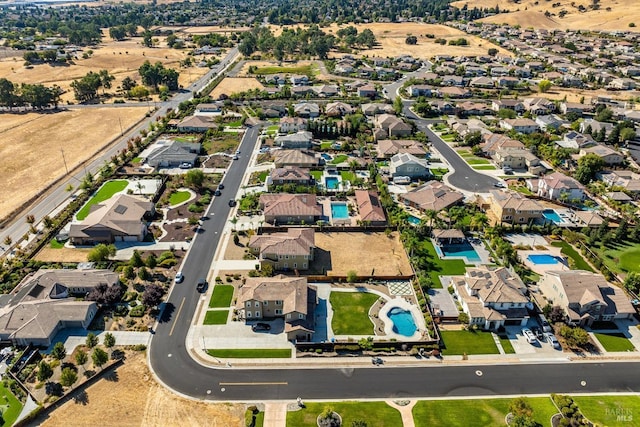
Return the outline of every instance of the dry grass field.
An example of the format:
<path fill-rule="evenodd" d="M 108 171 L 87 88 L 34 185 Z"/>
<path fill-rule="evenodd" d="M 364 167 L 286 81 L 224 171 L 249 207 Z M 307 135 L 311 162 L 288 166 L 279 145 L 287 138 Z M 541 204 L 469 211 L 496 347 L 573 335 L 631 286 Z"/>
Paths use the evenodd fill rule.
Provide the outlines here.
<path fill-rule="evenodd" d="M 374 34 L 379 44 L 372 49 L 355 52 L 358 56 L 364 55 L 369 56 L 392 57 L 406 54 L 425 59 L 441 54 L 456 55 L 476 55 L 487 54 L 488 49 L 495 46 L 491 43 L 478 37 L 470 35 L 456 29 L 442 25 L 409 22 L 405 23 L 375 23 L 354 25 L 360 32 L 368 27 Z M 441 45 L 436 43 L 431 39 L 426 38 L 425 34 L 432 34 L 437 38 L 443 38 L 448 41 L 464 37 L 470 42 L 468 47 L 457 46 Z M 405 40 L 408 35 L 415 35 L 418 39 L 417 45 L 406 45 Z M 333 24 L 322 31 L 335 34 L 340 26 Z M 271 26 L 272 31 L 277 35 L 281 33 L 283 27 L 277 26 Z M 502 54 L 511 55 L 508 51 L 498 48 Z"/>
<path fill-rule="evenodd" d="M 0 180 L 3 184 L 0 188 L 0 217 L 4 217 L 49 184 L 64 174 L 65 169 L 61 151 L 63 148 L 67 166 L 71 169 L 90 158 L 111 140 L 120 135 L 120 122 L 125 130 L 144 116 L 147 110 L 146 106 L 126 108 L 100 108 L 66 111 L 49 114 L 1 114 L 0 119 L 0 156 L 3 165 L 0 169 Z"/>
<path fill-rule="evenodd" d="M 375 275 L 382 276 L 411 275 L 412 271 L 408 258 L 400 240 L 397 232 L 392 233 L 391 237 L 387 237 L 384 233 L 376 232 L 361 232 L 357 233 L 347 232 L 316 232 L 315 238 L 316 247 L 323 252 L 329 251 L 331 264 L 327 271 L 327 275 L 344 276 L 351 270 L 355 270 L 359 276 L 370 276 L 375 269 Z"/>
<path fill-rule="evenodd" d="M 144 353 L 128 354 L 125 364 L 116 370 L 116 380 L 103 379 L 88 388 L 83 403 L 71 400 L 52 413 L 46 420 L 37 420 L 39 425 L 50 427 L 63 426 L 93 426 L 97 425 L 122 427 L 129 426 L 145 427 L 166 426 L 194 426 L 237 427 L 244 426 L 244 405 L 232 404 L 210 404 L 186 399 L 171 393 L 153 379 L 147 366 Z"/>
<path fill-rule="evenodd" d="M 640 3 L 636 0 L 600 0 L 600 9 L 595 11 L 588 8 L 592 0 L 560 0 L 551 2 L 531 0 L 523 0 L 518 3 L 506 2 L 497 2 L 493 0 L 463 0 L 452 3 L 455 7 L 463 7 L 466 3 L 468 7 L 493 8 L 498 3 L 502 9 L 508 9 L 511 13 L 504 13 L 483 19 L 479 22 L 500 23 L 514 25 L 518 24 L 525 28 L 529 27 L 550 29 L 593 30 L 629 30 L 629 23 L 633 22 L 640 26 Z M 583 13 L 578 10 L 579 5 L 587 6 L 588 11 Z M 558 15 L 561 10 L 565 10 L 568 14 L 561 19 Z M 556 16 L 546 17 L 543 12 L 548 11 Z M 550 5 L 555 3 L 561 5 L 554 8 Z M 610 7 L 610 11 L 605 10 Z"/>
<path fill-rule="evenodd" d="M 234 93 L 245 91 L 251 89 L 263 89 L 264 87 L 257 79 L 248 77 L 244 78 L 232 78 L 228 77 L 223 79 L 220 83 L 210 94 L 213 99 L 218 99 L 220 95 L 224 94 L 228 96 Z"/>

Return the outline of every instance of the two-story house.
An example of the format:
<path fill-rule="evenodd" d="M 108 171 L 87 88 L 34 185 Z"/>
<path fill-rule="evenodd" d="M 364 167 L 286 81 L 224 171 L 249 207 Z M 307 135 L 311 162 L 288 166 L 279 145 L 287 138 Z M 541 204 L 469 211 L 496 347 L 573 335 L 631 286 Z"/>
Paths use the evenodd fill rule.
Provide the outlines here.
<path fill-rule="evenodd" d="M 301 117 L 281 117 L 279 125 L 279 132 L 284 133 L 292 133 L 301 131 L 306 130 L 307 126 L 307 120 Z"/>
<path fill-rule="evenodd" d="M 528 134 L 534 133 L 539 131 L 540 129 L 539 125 L 534 121 L 530 119 L 524 118 L 518 118 L 516 119 L 506 119 L 500 120 L 500 127 L 509 130 L 513 130 L 519 133 Z"/>
<path fill-rule="evenodd" d="M 312 144 L 313 134 L 309 131 L 302 130 L 295 133 L 279 136 L 274 139 L 274 144 L 284 149 L 310 148 Z"/>
<path fill-rule="evenodd" d="M 541 177 L 538 181 L 537 193 L 539 196 L 554 200 L 561 200 L 566 199 L 566 201 L 575 200 L 583 200 L 585 196 L 584 192 L 585 188 L 580 182 L 559 172 L 554 172 L 554 173 Z"/>
<path fill-rule="evenodd" d="M 389 170 L 392 178 L 401 177 L 408 177 L 412 179 L 416 179 L 428 177 L 431 174 L 426 160 L 418 158 L 408 153 L 400 153 L 391 157 L 389 164 Z"/>
<path fill-rule="evenodd" d="M 494 217 L 500 222 L 514 224 L 527 224 L 534 220 L 542 217 L 542 212 L 544 209 L 540 204 L 533 200 L 529 199 L 518 192 L 510 191 L 493 190 L 485 201 L 486 209 L 491 211 Z"/>
<path fill-rule="evenodd" d="M 422 212 L 431 211 L 438 212 L 451 206 L 461 203 L 464 198 L 463 194 L 452 189 L 440 181 L 430 181 L 405 193 L 401 193 L 397 196 L 401 202 Z"/>
<path fill-rule="evenodd" d="M 307 270 L 311 261 L 314 259 L 315 241 L 314 229 L 310 228 L 290 228 L 285 232 L 280 232 L 268 234 L 255 235 L 251 237 L 248 246 L 251 253 L 257 256 L 261 265 L 267 264 L 271 264 L 275 270 Z"/>

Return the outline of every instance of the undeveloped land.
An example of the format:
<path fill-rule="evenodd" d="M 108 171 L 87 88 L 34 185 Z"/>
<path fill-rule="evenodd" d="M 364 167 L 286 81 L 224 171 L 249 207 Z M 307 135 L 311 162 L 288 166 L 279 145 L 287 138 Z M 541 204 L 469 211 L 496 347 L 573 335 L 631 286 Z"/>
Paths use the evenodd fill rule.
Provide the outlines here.
<path fill-rule="evenodd" d="M 185 399 L 171 393 L 154 380 L 147 367 L 144 353 L 129 355 L 124 365 L 117 369 L 115 380 L 101 380 L 87 389 L 85 396 L 78 402 L 71 400 L 52 413 L 41 425 L 48 426 L 93 426 L 97 425 L 112 426 L 192 426 L 239 427 L 244 425 L 244 405 L 211 404 Z"/>
<path fill-rule="evenodd" d="M 234 93 L 238 93 L 252 89 L 264 89 L 264 87 L 256 78 L 224 78 L 210 94 L 213 99 L 218 99 L 223 94 L 228 96 Z"/>
<path fill-rule="evenodd" d="M 101 108 L 64 111 L 45 114 L 32 113 L 24 114 L 1 114 L 0 119 L 0 156 L 2 163 L 0 170 L 0 218 L 3 218 L 55 180 L 65 174 L 65 167 L 61 150 L 64 150 L 64 159 L 69 170 L 89 159 L 115 137 L 120 136 L 120 123 L 125 130 L 143 117 L 147 110 L 146 106 L 126 108 Z"/>
<path fill-rule="evenodd" d="M 315 232 L 316 258 L 313 263 L 313 268 L 318 268 L 318 263 L 322 263 L 326 269 L 326 275 L 341 276 L 346 276 L 350 270 L 356 271 L 358 276 L 386 276 L 411 275 L 412 271 L 408 258 L 396 231 L 388 237 L 382 232 L 368 232 Z M 331 260 L 327 266 L 327 259 Z"/>

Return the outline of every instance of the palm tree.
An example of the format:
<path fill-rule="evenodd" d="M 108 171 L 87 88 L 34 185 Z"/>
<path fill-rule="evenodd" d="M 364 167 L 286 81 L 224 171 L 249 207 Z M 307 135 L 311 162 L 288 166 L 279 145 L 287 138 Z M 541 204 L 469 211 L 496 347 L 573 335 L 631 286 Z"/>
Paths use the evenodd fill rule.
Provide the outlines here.
<path fill-rule="evenodd" d="M 438 214 L 437 211 L 429 209 L 428 209 L 424 212 L 425 216 L 429 219 L 429 227 L 432 228 L 433 228 L 433 223 L 435 219 L 436 219 Z"/>
<path fill-rule="evenodd" d="M 470 225 L 471 229 L 471 230 L 475 230 L 476 228 L 479 230 L 485 227 L 488 223 L 488 217 L 483 213 L 479 212 L 475 214 L 471 217 Z"/>

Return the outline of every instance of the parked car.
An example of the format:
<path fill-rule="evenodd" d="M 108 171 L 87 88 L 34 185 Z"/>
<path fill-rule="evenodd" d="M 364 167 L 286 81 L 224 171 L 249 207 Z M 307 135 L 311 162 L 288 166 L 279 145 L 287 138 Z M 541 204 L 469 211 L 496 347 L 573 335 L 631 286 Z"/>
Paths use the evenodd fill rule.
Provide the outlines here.
<path fill-rule="evenodd" d="M 222 190 L 226 187 L 223 186 L 225 185 L 221 183 L 221 184 L 218 185 L 218 189 L 221 190 Z"/>
<path fill-rule="evenodd" d="M 175 283 L 180 283 L 184 280 L 184 276 L 182 272 L 180 271 L 178 271 L 174 279 Z"/>
<path fill-rule="evenodd" d="M 238 155 L 234 155 L 232 159 L 234 160 L 238 160 L 239 159 Z"/>
<path fill-rule="evenodd" d="M 229 207 L 233 207 L 236 206 L 237 203 L 236 200 L 232 199 L 230 199 L 228 203 Z"/>
<path fill-rule="evenodd" d="M 529 344 L 534 344 L 538 341 L 536 337 L 533 332 L 529 329 L 527 328 L 523 328 L 525 329 L 522 329 L 523 336 L 524 336 Z"/>
<path fill-rule="evenodd" d="M 271 327 L 269 324 L 261 322 L 255 323 L 257 324 L 252 325 L 252 329 L 254 332 L 263 331 L 270 331 Z"/>
<path fill-rule="evenodd" d="M 198 292 L 204 292 L 207 286 L 207 282 L 206 279 L 202 278 L 198 280 L 196 288 Z"/>
<path fill-rule="evenodd" d="M 531 331 L 534 333 L 538 340 L 539 340 L 543 341 L 545 337 L 544 338 L 543 332 L 539 327 L 535 326 L 531 328 Z"/>
<path fill-rule="evenodd" d="M 216 191 L 215 189 L 214 196 L 221 196 L 222 193 L 221 192 L 218 188 Z"/>
<path fill-rule="evenodd" d="M 552 329 L 550 325 L 544 316 L 545 315 L 540 314 L 539 316 L 538 314 L 538 319 L 544 333 L 545 332 L 552 332 Z"/>
<path fill-rule="evenodd" d="M 179 167 L 182 169 L 189 169 L 193 166 L 189 163 L 188 163 L 184 162 L 186 163 L 181 163 Z"/>
<path fill-rule="evenodd" d="M 547 342 L 553 346 L 553 348 L 557 349 L 561 349 L 561 346 L 555 335 L 549 332 L 547 332 L 544 334 Z"/>

